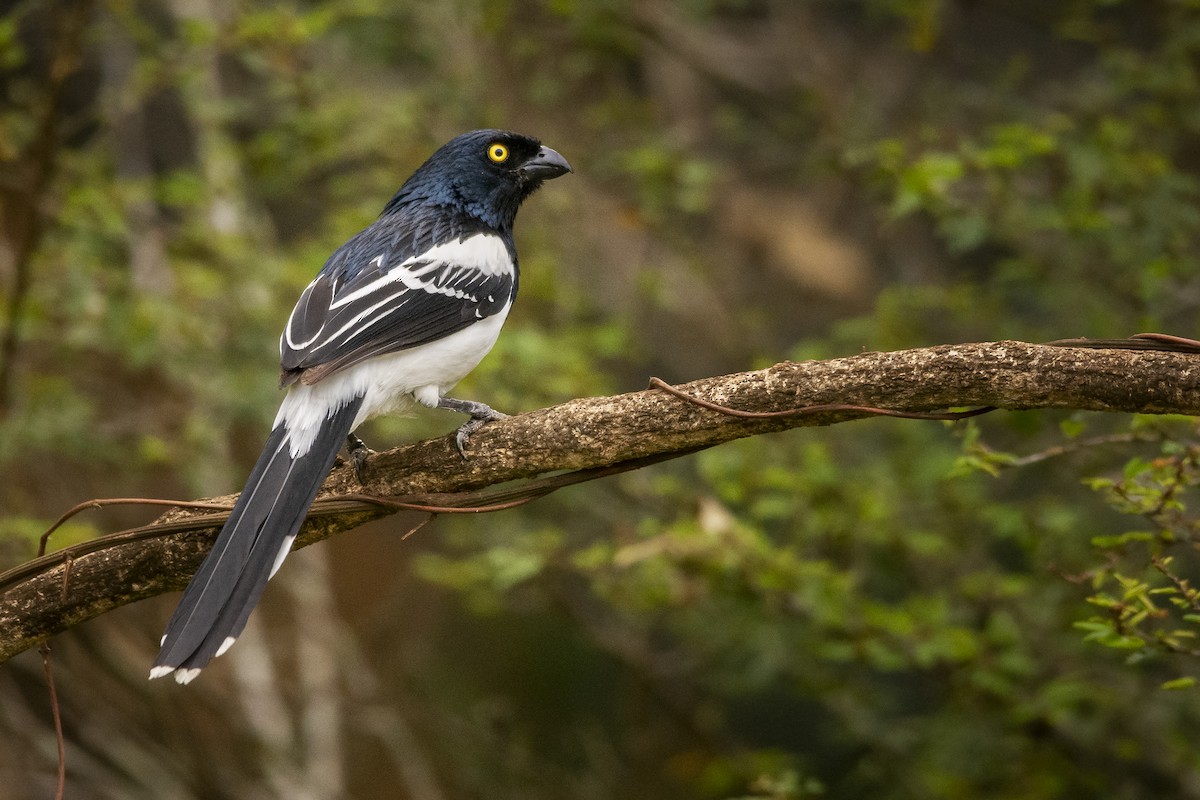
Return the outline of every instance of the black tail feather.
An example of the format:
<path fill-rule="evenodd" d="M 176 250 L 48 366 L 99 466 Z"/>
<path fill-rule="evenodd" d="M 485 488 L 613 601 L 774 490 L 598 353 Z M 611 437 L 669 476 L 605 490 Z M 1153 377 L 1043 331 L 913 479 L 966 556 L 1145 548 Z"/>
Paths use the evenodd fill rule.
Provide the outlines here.
<path fill-rule="evenodd" d="M 325 421 L 308 451 L 294 458 L 290 453 L 285 426 L 281 422 L 270 434 L 263 451 L 213 548 L 188 586 L 167 627 L 151 676 L 156 678 L 177 670 L 176 680 L 187 682 L 240 634 L 274 570 L 289 549 L 351 426 L 362 400 L 361 396 L 337 411 Z"/>

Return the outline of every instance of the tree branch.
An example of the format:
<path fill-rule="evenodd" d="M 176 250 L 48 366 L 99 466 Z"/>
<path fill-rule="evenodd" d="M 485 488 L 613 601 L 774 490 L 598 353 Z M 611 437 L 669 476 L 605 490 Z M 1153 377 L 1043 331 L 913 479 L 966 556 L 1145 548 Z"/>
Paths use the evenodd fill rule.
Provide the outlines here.
<path fill-rule="evenodd" d="M 733 418 L 656 389 L 614 396 L 578 399 L 490 424 L 473 436 L 468 460 L 460 460 L 449 436 L 411 444 L 374 456 L 368 464 L 368 485 L 360 486 L 348 466 L 334 469 L 295 545 L 305 546 L 398 510 L 397 502 L 467 510 L 539 497 L 559 487 L 643 466 L 740 438 L 802 426 L 829 425 L 865 416 L 863 412 L 827 411 L 766 419 Z M 1195 354 L 998 342 L 941 346 L 820 361 L 782 363 L 763 370 L 702 379 L 677 387 L 691 396 L 728 407 L 765 412 L 836 403 L 916 412 L 963 406 L 993 406 L 1005 409 L 1067 409 L 1135 413 L 1200 415 L 1200 361 Z M 171 510 L 153 524 L 68 548 L 0 574 L 0 662 L 63 630 L 126 603 L 184 587 L 209 548 L 226 514 L 194 509 Z"/>

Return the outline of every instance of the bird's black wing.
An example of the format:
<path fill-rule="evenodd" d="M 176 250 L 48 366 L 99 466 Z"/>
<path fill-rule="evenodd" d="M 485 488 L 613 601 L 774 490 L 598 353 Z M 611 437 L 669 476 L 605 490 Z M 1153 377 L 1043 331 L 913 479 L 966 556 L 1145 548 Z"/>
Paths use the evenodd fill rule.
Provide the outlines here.
<path fill-rule="evenodd" d="M 510 244 L 498 234 L 482 232 L 440 243 L 411 256 L 383 249 L 365 262 L 354 263 L 355 251 L 362 252 L 362 244 L 331 260 L 301 296 L 279 340 L 284 384 L 300 379 L 312 384 L 328 375 L 372 357 L 421 345 L 448 336 L 504 309 L 511 302 L 516 286 L 516 267 Z"/>

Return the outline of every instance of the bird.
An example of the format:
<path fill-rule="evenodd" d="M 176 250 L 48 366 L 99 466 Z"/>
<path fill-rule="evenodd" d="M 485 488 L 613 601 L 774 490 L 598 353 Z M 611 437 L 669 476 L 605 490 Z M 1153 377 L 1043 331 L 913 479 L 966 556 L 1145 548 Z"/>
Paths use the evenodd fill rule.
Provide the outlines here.
<path fill-rule="evenodd" d="M 512 227 L 519 207 L 543 182 L 573 171 L 564 157 L 535 138 L 510 131 L 487 129 L 460 134 L 436 150 L 401 186 L 374 222 L 340 246 L 301 294 L 280 336 L 281 387 L 286 390 L 267 441 L 214 545 L 186 589 L 167 626 L 149 678 L 173 675 L 180 684 L 190 683 L 212 659 L 225 653 L 243 630 L 266 585 L 287 556 L 309 508 L 344 443 L 360 476 L 369 451 L 353 431 L 369 418 L 421 406 L 467 413 L 468 419 L 457 431 L 454 444 L 464 459 L 470 435 L 486 423 L 507 416 L 480 402 L 446 396 L 492 349 L 517 294 L 519 272 Z"/>

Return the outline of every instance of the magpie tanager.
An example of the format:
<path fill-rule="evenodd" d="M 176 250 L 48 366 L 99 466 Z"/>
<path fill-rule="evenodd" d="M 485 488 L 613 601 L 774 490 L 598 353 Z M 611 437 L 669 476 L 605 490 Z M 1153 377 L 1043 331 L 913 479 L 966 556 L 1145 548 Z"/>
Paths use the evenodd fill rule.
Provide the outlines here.
<path fill-rule="evenodd" d="M 504 417 L 483 403 L 444 396 L 492 349 L 516 295 L 519 276 L 512 229 L 519 206 L 542 182 L 572 171 L 564 157 L 533 138 L 501 130 L 480 130 L 458 136 L 437 150 L 400 188 L 375 222 L 336 250 L 298 300 L 280 338 L 281 384 L 288 389 L 264 448 L 214 546 L 188 586 L 167 627 L 150 678 L 174 674 L 179 683 L 189 683 L 211 659 L 225 652 L 241 633 L 266 584 L 287 555 L 310 506 L 345 440 L 358 467 L 367 449 L 351 432 L 368 418 L 418 405 L 467 413 L 470 418 L 458 431 L 456 443 L 461 454 L 469 435 L 486 422 Z"/>

